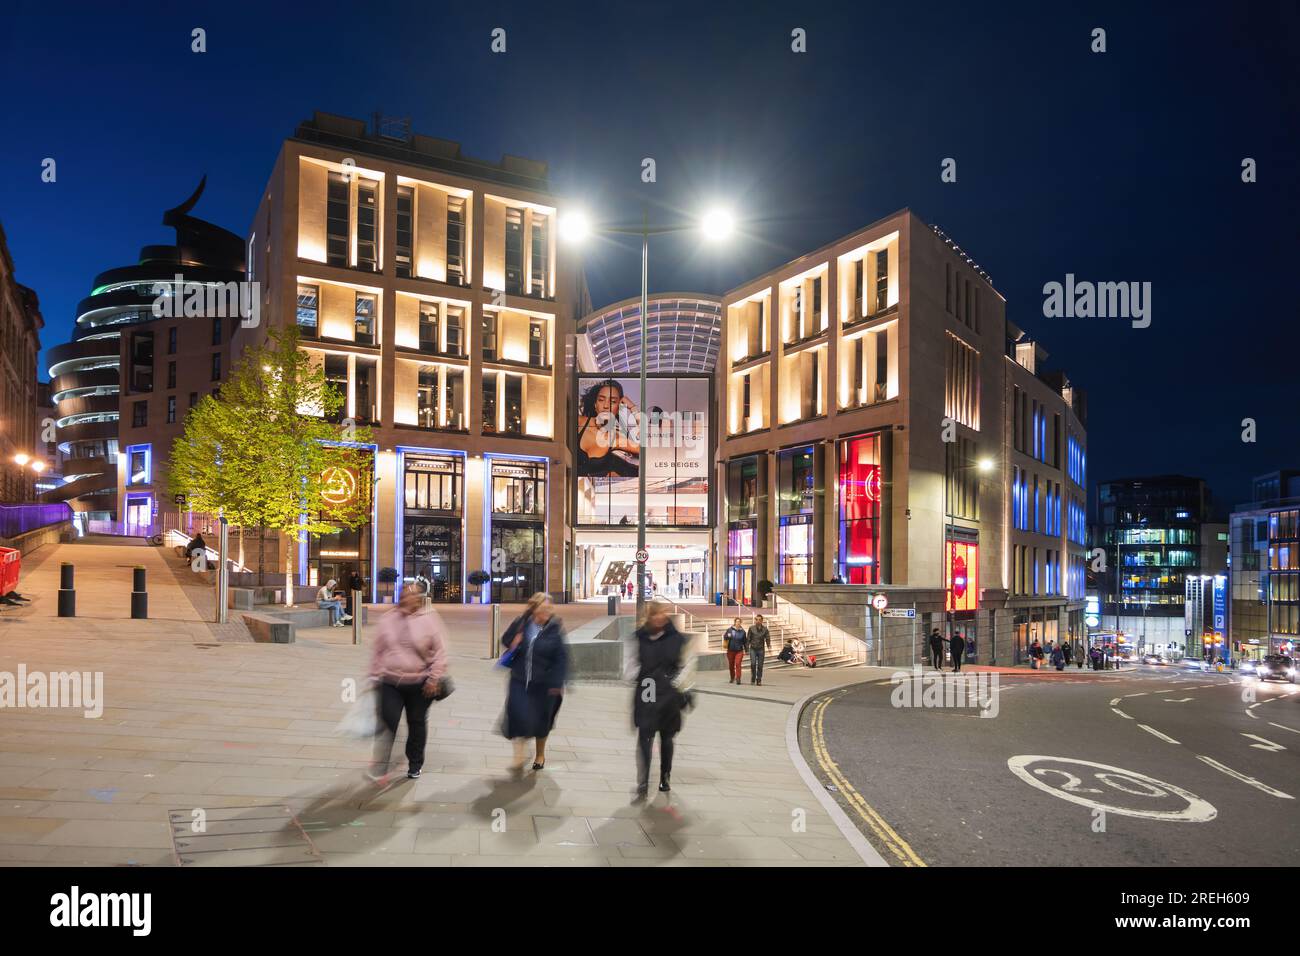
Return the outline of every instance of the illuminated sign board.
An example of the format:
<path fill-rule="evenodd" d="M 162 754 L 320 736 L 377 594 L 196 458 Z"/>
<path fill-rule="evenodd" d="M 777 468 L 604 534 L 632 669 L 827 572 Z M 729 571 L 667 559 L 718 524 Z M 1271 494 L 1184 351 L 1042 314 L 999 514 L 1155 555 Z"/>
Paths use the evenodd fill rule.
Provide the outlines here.
<path fill-rule="evenodd" d="M 643 466 L 646 479 L 646 522 L 655 526 L 707 526 L 709 522 L 709 442 L 710 380 L 704 377 L 648 377 L 643 399 L 638 377 L 583 376 L 578 379 L 576 434 L 577 519 L 580 526 L 636 525 L 638 518 L 638 482 Z M 645 443 L 644 462 L 641 452 L 642 437 Z"/>
<path fill-rule="evenodd" d="M 978 604 L 978 544 L 964 541 L 949 541 L 945 563 L 948 585 L 946 610 L 953 611 L 977 610 Z"/>
<path fill-rule="evenodd" d="M 323 472 L 321 478 L 323 487 L 322 492 L 322 497 L 328 504 L 339 505 L 347 504 L 356 497 L 358 490 L 358 480 L 356 472 L 349 468 L 333 466 Z"/>

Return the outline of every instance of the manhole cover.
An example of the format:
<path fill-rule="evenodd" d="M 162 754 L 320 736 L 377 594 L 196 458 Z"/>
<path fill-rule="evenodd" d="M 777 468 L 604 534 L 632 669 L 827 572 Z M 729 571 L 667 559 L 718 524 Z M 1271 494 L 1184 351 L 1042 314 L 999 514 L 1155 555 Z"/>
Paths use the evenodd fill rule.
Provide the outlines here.
<path fill-rule="evenodd" d="M 323 860 L 289 808 L 283 805 L 170 810 L 169 814 L 175 855 L 181 867 L 237 866 L 323 865 Z"/>

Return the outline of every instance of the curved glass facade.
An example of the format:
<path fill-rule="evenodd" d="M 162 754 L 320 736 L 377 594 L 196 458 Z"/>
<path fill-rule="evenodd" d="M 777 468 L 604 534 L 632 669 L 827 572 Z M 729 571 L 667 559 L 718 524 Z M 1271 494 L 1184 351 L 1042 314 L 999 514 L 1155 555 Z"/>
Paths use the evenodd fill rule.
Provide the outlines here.
<path fill-rule="evenodd" d="M 680 373 L 699 372 L 711 373 L 716 369 L 721 331 L 721 305 L 718 299 L 699 296 L 661 295 L 648 298 L 646 349 L 648 372 Z M 613 373 L 640 372 L 640 297 L 591 313 L 579 327 L 585 334 L 595 362 L 594 370 Z"/>

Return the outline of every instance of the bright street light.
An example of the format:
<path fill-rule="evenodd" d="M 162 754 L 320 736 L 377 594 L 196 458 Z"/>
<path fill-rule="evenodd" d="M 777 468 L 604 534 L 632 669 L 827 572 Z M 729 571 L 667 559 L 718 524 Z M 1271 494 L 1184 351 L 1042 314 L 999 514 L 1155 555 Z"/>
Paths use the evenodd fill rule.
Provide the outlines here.
<path fill-rule="evenodd" d="M 701 227 L 704 234 L 709 240 L 720 240 L 728 238 L 734 230 L 734 225 L 731 215 L 724 209 L 713 209 L 706 213 L 701 222 Z"/>
<path fill-rule="evenodd" d="M 45 469 L 46 463 L 41 460 L 36 460 L 32 462 L 32 469 L 39 474 Z"/>
<path fill-rule="evenodd" d="M 977 461 L 977 468 L 980 473 L 989 473 L 993 471 L 994 467 L 994 461 L 990 458 L 983 458 Z"/>
<path fill-rule="evenodd" d="M 20 466 L 25 466 L 30 459 L 28 455 L 24 453 L 19 453 L 14 456 L 14 462 Z"/>
<path fill-rule="evenodd" d="M 591 231 L 590 224 L 586 216 L 580 211 L 569 211 L 560 215 L 558 225 L 561 239 L 567 242 L 575 243 L 584 241 L 589 236 Z"/>

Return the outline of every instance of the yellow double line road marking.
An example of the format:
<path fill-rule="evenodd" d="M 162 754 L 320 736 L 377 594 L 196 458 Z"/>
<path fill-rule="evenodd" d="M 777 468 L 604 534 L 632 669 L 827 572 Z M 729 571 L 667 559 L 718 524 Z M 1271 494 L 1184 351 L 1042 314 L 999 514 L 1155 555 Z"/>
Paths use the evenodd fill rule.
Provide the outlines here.
<path fill-rule="evenodd" d="M 813 706 L 811 721 L 812 747 L 820 765 L 832 782 L 847 799 L 850 805 L 875 835 L 880 842 L 890 850 L 903 866 L 926 866 L 915 852 L 864 799 L 848 781 L 828 753 L 824 738 L 823 723 L 824 712 L 834 698 L 828 695 Z"/>

